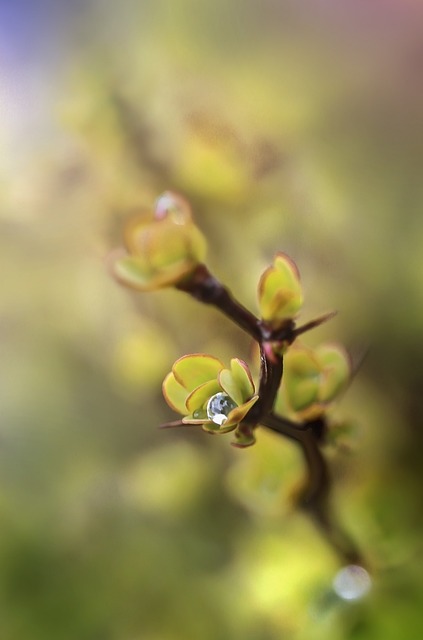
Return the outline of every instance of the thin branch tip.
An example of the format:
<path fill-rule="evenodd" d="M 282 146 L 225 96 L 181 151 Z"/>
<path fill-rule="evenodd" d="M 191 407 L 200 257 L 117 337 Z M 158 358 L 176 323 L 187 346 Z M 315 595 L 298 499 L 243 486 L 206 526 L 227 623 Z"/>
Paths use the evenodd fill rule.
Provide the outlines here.
<path fill-rule="evenodd" d="M 165 423 L 158 425 L 157 429 L 168 429 L 182 427 L 187 425 L 181 421 L 183 420 L 176 420 L 178 421 L 173 421 Z"/>
<path fill-rule="evenodd" d="M 338 314 L 338 310 L 333 310 L 316 318 L 301 326 L 294 330 L 293 335 L 297 337 L 302 334 L 319 326 L 330 320 Z"/>

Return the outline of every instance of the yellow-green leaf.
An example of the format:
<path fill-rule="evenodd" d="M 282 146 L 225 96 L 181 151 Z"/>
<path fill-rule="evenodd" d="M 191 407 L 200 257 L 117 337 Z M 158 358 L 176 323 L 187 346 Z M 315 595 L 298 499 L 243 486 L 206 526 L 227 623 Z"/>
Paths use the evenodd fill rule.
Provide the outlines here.
<path fill-rule="evenodd" d="M 350 375 L 350 363 L 348 354 L 340 347 L 335 345 L 323 345 L 315 351 L 317 358 L 323 369 L 319 391 L 319 401 L 326 403 L 334 399 L 345 386 Z"/>
<path fill-rule="evenodd" d="M 247 414 L 257 401 L 260 397 L 257 395 L 255 395 L 247 402 L 233 409 L 228 415 L 227 419 L 222 426 L 225 428 L 235 425 L 239 423 L 244 419 Z"/>
<path fill-rule="evenodd" d="M 151 272 L 148 272 L 143 261 L 133 256 L 124 256 L 116 259 L 111 266 L 112 272 L 113 274 L 120 283 L 130 287 L 144 291 L 150 290 L 152 279 Z"/>
<path fill-rule="evenodd" d="M 295 411 L 301 411 L 313 404 L 318 400 L 319 384 L 319 378 L 314 379 L 310 378 L 300 379 L 302 378 L 296 378 L 292 379 L 287 379 L 285 383 L 289 405 Z"/>
<path fill-rule="evenodd" d="M 184 424 L 193 425 L 202 425 L 206 422 L 210 422 L 209 421 L 206 415 L 203 417 L 199 418 L 195 418 L 192 416 L 187 416 L 182 419 L 182 423 Z"/>
<path fill-rule="evenodd" d="M 113 274 L 120 283 L 139 291 L 147 292 L 174 285 L 178 283 L 192 271 L 192 267 L 183 262 L 175 263 L 165 270 L 155 273 L 148 270 L 145 265 L 144 260 L 131 256 L 126 256 L 117 259 L 111 267 Z"/>
<path fill-rule="evenodd" d="M 249 369 L 247 365 L 243 360 L 237 358 L 231 359 L 231 368 L 232 376 L 241 392 L 241 401 L 237 404 L 241 404 L 250 398 L 254 393 L 255 389 L 253 380 Z"/>
<path fill-rule="evenodd" d="M 180 414 L 185 415 L 186 413 L 186 407 L 185 403 L 187 392 L 175 378 L 174 374 L 172 372 L 168 374 L 163 382 L 162 388 L 164 397 L 169 406 Z"/>
<path fill-rule="evenodd" d="M 188 396 L 185 403 L 187 411 L 192 414 L 197 410 L 202 409 L 211 396 L 221 391 L 218 381 L 216 379 L 204 383 L 194 389 Z"/>
<path fill-rule="evenodd" d="M 242 393 L 237 384 L 233 376 L 232 372 L 228 369 L 224 369 L 219 373 L 219 377 L 218 377 L 220 385 L 224 391 L 228 394 L 237 405 L 241 405 L 243 402 L 243 398 Z"/>
<path fill-rule="evenodd" d="M 259 282 L 258 293 L 260 313 L 262 318 L 268 322 L 278 325 L 285 320 L 295 317 L 302 305 L 303 301 L 302 290 L 298 270 L 295 264 L 289 257 L 284 254 L 277 254 L 272 265 L 263 273 Z"/>
<path fill-rule="evenodd" d="M 234 432 L 235 439 L 231 442 L 232 446 L 239 448 L 245 448 L 251 446 L 255 444 L 256 440 L 254 433 L 254 429 L 250 427 L 246 428 L 246 426 L 241 424 L 236 429 Z"/>
<path fill-rule="evenodd" d="M 176 361 L 173 366 L 172 370 L 178 382 L 190 392 L 206 382 L 216 379 L 219 373 L 224 367 L 223 363 L 215 357 L 204 354 L 192 354 L 184 356 Z"/>
<path fill-rule="evenodd" d="M 226 426 L 226 422 L 224 425 L 219 425 L 211 421 L 207 421 L 209 422 L 203 422 L 202 427 L 203 430 L 209 433 L 214 434 L 222 434 L 226 433 L 235 429 L 235 425 Z"/>
<path fill-rule="evenodd" d="M 296 346 L 294 345 L 288 352 L 285 358 L 285 369 L 289 376 L 290 377 L 302 377 L 300 378 L 318 376 L 321 369 L 319 363 L 312 350 L 305 347 Z"/>

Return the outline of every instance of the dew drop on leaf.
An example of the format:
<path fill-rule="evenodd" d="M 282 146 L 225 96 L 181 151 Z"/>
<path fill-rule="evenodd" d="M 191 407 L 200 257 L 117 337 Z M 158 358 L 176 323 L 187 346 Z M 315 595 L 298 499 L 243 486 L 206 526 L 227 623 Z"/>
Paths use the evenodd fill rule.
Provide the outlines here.
<path fill-rule="evenodd" d="M 223 392 L 219 392 L 210 398 L 207 405 L 207 415 L 209 419 L 220 426 L 226 421 L 227 417 L 232 410 L 237 407 L 237 404 L 231 399 L 229 395 Z"/>

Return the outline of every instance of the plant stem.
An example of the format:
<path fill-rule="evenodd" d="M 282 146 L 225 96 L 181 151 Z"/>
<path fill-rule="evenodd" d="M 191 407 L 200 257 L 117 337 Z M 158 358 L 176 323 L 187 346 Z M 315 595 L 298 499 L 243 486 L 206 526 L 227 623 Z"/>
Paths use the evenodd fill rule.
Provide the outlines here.
<path fill-rule="evenodd" d="M 289 321 L 282 327 L 275 329 L 259 319 L 234 298 L 228 289 L 216 278 L 210 272 L 204 264 L 200 264 L 185 281 L 177 285 L 178 289 L 187 293 L 200 302 L 214 306 L 260 344 L 260 380 L 258 393 L 259 399 L 238 427 L 251 432 L 260 424 L 280 434 L 297 442 L 303 453 L 308 473 L 300 495 L 299 504 L 314 520 L 338 554 L 349 563 L 360 563 L 360 554 L 352 541 L 338 525 L 333 517 L 329 503 L 329 497 L 332 483 L 326 461 L 320 448 L 326 429 L 326 424 L 323 418 L 311 422 L 297 423 L 276 415 L 272 411 L 283 373 L 283 357 L 272 344 L 282 343 L 289 344 L 299 335 L 318 326 L 334 316 L 335 312 L 328 313 L 296 329 L 293 320 Z M 169 423 L 164 427 L 182 426 L 180 422 Z"/>
<path fill-rule="evenodd" d="M 234 298 L 228 289 L 216 278 L 212 275 L 204 264 L 200 264 L 191 276 L 183 282 L 178 284 L 176 288 L 189 294 L 197 300 L 205 304 L 209 304 L 216 307 L 255 340 L 260 342 L 262 338 L 260 323 L 257 317 L 253 314 Z"/>
<path fill-rule="evenodd" d="M 258 394 L 259 398 L 258 402 L 254 405 L 244 420 L 245 421 L 255 426 L 262 421 L 262 419 L 271 412 L 278 391 L 281 383 L 283 371 L 283 358 L 279 354 L 271 360 L 260 342 L 260 378 Z"/>
<path fill-rule="evenodd" d="M 336 522 L 333 516 L 329 501 L 332 484 L 327 463 L 322 453 L 319 445 L 326 425 L 320 420 L 308 423 L 298 424 L 270 413 L 262 422 L 264 426 L 297 442 L 301 448 L 307 467 L 308 474 L 300 494 L 299 501 L 300 506 L 308 513 L 323 532 L 331 545 L 340 557 L 348 563 L 359 564 L 364 564 L 359 551 L 354 543 Z"/>

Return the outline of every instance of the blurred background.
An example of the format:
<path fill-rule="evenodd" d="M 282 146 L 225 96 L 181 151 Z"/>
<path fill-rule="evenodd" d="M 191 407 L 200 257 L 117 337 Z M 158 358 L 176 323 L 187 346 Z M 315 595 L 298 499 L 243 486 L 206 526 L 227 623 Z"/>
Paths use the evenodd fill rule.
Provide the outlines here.
<path fill-rule="evenodd" d="M 0 637 L 4 640 L 345 640 L 415 640 L 423 635 L 422 509 L 423 245 L 423 5 L 417 0 L 336 1 L 322 0 L 167 1 L 163 0 L 0 0 L 0 12 Z M 305 469 L 297 447 L 261 428 L 256 446 L 244 451 L 229 447 L 230 437 L 214 438 L 193 430 L 159 431 L 157 425 L 174 417 L 161 398 L 161 382 L 175 359 L 188 352 L 210 352 L 223 359 L 253 356 L 250 341 L 218 313 L 170 290 L 140 296 L 116 285 L 103 266 L 106 254 L 120 243 L 123 221 L 168 188 L 181 192 L 192 202 L 198 223 L 209 239 L 209 267 L 255 312 L 257 280 L 277 249 L 289 253 L 299 265 L 306 295 L 303 321 L 336 307 L 339 316 L 307 337 L 309 345 L 328 339 L 341 341 L 356 354 L 369 347 L 368 357 L 334 415 L 349 421 L 350 431 L 326 448 L 335 483 L 334 508 L 341 523 L 361 547 L 372 571 L 373 589 L 358 602 L 345 602 L 332 590 L 332 581 L 342 563 L 305 515 L 295 509 L 292 497 Z"/>

